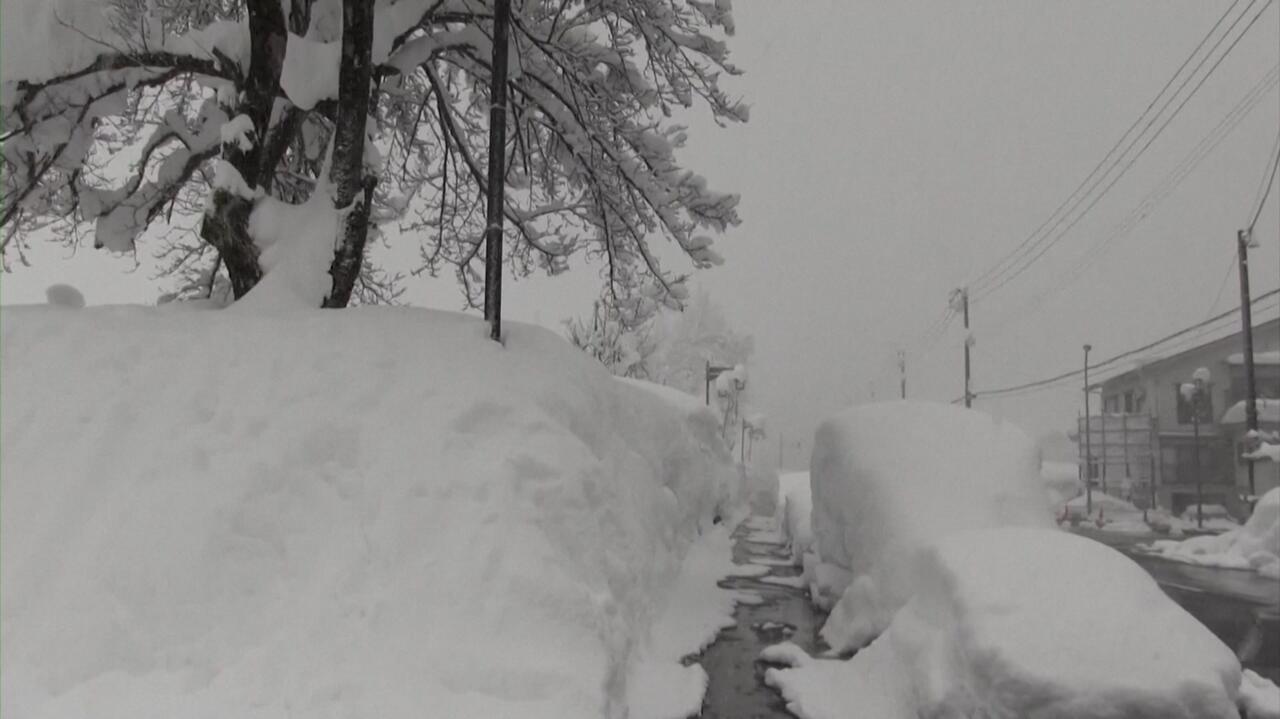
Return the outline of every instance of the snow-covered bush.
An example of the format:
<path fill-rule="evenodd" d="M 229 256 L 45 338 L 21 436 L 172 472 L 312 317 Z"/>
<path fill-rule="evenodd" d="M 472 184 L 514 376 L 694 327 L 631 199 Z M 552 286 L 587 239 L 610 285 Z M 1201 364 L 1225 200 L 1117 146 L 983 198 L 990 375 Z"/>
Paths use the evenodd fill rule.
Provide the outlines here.
<path fill-rule="evenodd" d="M 836 650 L 860 647 L 886 627 L 892 614 L 914 594 L 917 575 L 910 570 L 915 554 L 954 531 L 1004 526 L 1053 527 L 1040 474 L 1039 452 L 1031 439 L 1015 426 L 995 420 L 984 414 L 954 406 L 916 401 L 905 401 L 858 406 L 823 423 L 817 430 L 811 464 L 813 499 L 813 529 L 823 564 L 836 564 L 852 582 L 847 588 L 825 586 L 816 572 L 808 581 L 822 593 L 840 596 L 821 634 Z M 841 572 L 825 573 L 840 578 Z"/>
<path fill-rule="evenodd" d="M 297 310 L 272 315 L 166 308 L 4 309 L 0 342 L 4 410 L 0 417 L 3 542 L 0 546 L 1 715 L 31 719 L 140 716 L 477 717 L 615 717 L 623 715 L 629 675 L 689 547 L 737 495 L 737 472 L 705 411 L 623 383 L 549 331 L 509 325 L 505 346 L 489 341 L 481 324 L 460 315 L 407 309 Z"/>
<path fill-rule="evenodd" d="M 1086 538 L 1051 530 L 1006 528 L 955 533 L 915 557 L 916 591 L 882 635 L 849 660 L 813 660 L 793 645 L 767 648 L 763 656 L 794 668 L 768 670 L 766 681 L 781 690 L 792 712 L 804 718 L 848 716 L 850 710 L 875 719 L 917 719 L 921 717 L 996 717 L 1084 719 L 1236 719 L 1242 669 L 1231 650 L 1169 598 L 1142 568 L 1116 551 Z"/>

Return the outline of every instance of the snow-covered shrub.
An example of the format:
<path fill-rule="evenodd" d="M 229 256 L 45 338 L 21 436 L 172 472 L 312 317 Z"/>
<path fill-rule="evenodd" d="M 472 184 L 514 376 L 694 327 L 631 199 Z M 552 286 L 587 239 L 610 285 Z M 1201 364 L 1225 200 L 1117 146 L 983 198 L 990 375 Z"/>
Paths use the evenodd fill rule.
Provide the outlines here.
<path fill-rule="evenodd" d="M 813 496 L 813 529 L 823 564 L 833 564 L 849 573 L 853 584 L 844 590 L 821 633 L 835 649 L 852 649 L 864 644 L 886 627 L 892 614 L 914 594 L 916 575 L 909 570 L 915 554 L 954 531 L 1004 526 L 1053 527 L 1040 474 L 1039 452 L 1031 439 L 1018 428 L 981 413 L 948 405 L 913 400 L 858 406 L 823 423 L 817 431 L 811 465 Z"/>

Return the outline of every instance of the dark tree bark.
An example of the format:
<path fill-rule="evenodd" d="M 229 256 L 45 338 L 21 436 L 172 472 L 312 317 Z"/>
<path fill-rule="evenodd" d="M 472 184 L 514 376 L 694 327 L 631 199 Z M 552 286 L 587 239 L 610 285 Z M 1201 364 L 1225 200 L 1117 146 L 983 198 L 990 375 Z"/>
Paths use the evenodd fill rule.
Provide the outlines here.
<path fill-rule="evenodd" d="M 269 183 L 274 167 L 265 167 L 264 139 L 268 137 L 271 113 L 279 85 L 287 44 L 286 22 L 279 0 L 250 0 L 248 4 L 251 51 L 250 67 L 241 87 L 241 101 L 233 114 L 249 116 L 254 132 L 252 146 L 242 150 L 235 142 L 222 146 L 222 159 L 237 171 L 251 190 Z M 205 213 L 200 236 L 218 250 L 228 271 L 234 295 L 238 300 L 263 277 L 257 247 L 248 233 L 248 220 L 254 205 L 253 200 L 220 188 L 214 191 L 211 208 Z"/>
<path fill-rule="evenodd" d="M 336 122 L 330 176 L 336 208 L 342 212 L 338 242 L 330 272 L 332 283 L 330 292 L 323 302 L 323 307 L 345 307 L 348 303 L 363 260 L 367 237 L 370 206 L 376 179 L 365 172 L 364 162 L 365 134 L 370 101 L 370 85 L 372 78 L 371 50 L 373 35 L 374 3 L 367 0 L 343 0 L 343 17 L 342 62 L 340 68 Z"/>

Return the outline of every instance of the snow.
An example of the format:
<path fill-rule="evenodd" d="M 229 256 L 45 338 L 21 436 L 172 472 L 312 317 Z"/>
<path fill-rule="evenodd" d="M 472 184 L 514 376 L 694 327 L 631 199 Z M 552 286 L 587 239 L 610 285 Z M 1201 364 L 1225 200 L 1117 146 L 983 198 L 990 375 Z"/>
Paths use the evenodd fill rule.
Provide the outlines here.
<path fill-rule="evenodd" d="M 858 406 L 824 422 L 817 431 L 812 458 L 813 530 L 821 558 L 805 575 L 819 587 L 816 596 L 837 591 L 826 579 L 843 580 L 840 572 L 820 571 L 820 564 L 830 564 L 843 571 L 849 581 L 821 633 L 832 649 L 845 650 L 862 646 L 886 627 L 892 615 L 914 593 L 916 577 L 909 569 L 915 555 L 938 539 L 958 530 L 1003 526 L 1054 527 L 1046 502 L 1037 447 L 1019 428 L 978 412 L 949 405 L 917 401 L 899 401 Z"/>
<path fill-rule="evenodd" d="M 249 218 L 249 232 L 262 251 L 259 258 L 265 275 L 246 296 L 233 305 L 236 311 L 256 312 L 266 308 L 318 308 L 331 287 L 330 266 L 333 260 L 341 213 L 333 209 L 331 194 L 320 186 L 302 205 L 291 205 L 269 197 L 260 198 Z"/>
<path fill-rule="evenodd" d="M 1259 421 L 1263 423 L 1280 423 L 1280 399 L 1257 398 L 1255 402 Z M 1246 420 L 1246 402 L 1242 399 L 1227 409 L 1222 416 L 1220 422 L 1224 424 L 1243 424 Z"/>
<path fill-rule="evenodd" d="M 219 129 L 221 144 L 235 144 L 242 152 L 252 150 L 254 129 L 251 118 L 241 113 L 231 120 L 221 125 Z"/>
<path fill-rule="evenodd" d="M 699 653 L 711 643 L 720 630 L 735 625 L 733 613 L 737 603 L 749 603 L 759 596 L 751 592 L 720 589 L 716 583 L 726 577 L 759 574 L 765 568 L 735 565 L 732 561 L 732 540 L 728 526 L 721 523 L 699 538 L 687 555 L 680 574 L 667 596 L 665 607 L 654 626 L 649 642 L 639 651 L 627 684 L 631 719 L 682 719 L 699 713 L 708 680 L 707 672 L 697 663 L 682 664 L 682 658 Z"/>
<path fill-rule="evenodd" d="M 1049 496 L 1050 505 L 1056 510 L 1067 501 L 1084 491 L 1083 484 L 1080 480 L 1079 466 L 1074 462 L 1069 462 L 1045 460 L 1041 464 L 1041 475 Z"/>
<path fill-rule="evenodd" d="M 1201 565 L 1254 570 L 1266 577 L 1280 578 L 1280 487 L 1266 493 L 1257 503 L 1252 514 L 1246 523 L 1217 535 L 1198 536 L 1180 541 L 1159 540 L 1151 544 L 1148 550 L 1172 560 Z M 1206 527 L 1211 521 L 1206 519 Z"/>
<path fill-rule="evenodd" d="M 549 332 L 510 322 L 504 346 L 487 340 L 483 324 L 460 315 L 403 308 L 301 309 L 261 313 L 166 306 L 63 309 L 43 306 L 2 309 L 0 360 L 5 405 L 0 420 L 3 542 L 0 546 L 0 714 L 28 719 L 164 717 L 419 717 L 558 717 L 622 717 L 634 666 L 667 666 L 678 651 L 658 628 L 661 608 L 678 606 L 682 558 L 696 542 L 724 541 L 713 519 L 734 514 L 738 476 L 722 445 L 709 445 L 688 427 L 702 421 L 654 395 L 615 381 L 600 367 Z"/>
<path fill-rule="evenodd" d="M 85 35 L 110 41 L 117 40 L 109 25 L 110 17 L 99 4 L 75 0 L 5 0 L 0 6 L 0 80 L 6 83 L 22 80 L 37 82 L 89 65 L 94 61 L 101 48 L 97 43 L 84 41 Z"/>
<path fill-rule="evenodd" d="M 768 649 L 761 657 L 792 666 L 767 670 L 766 682 L 782 691 L 789 710 L 803 719 L 832 719 L 849 716 L 851 706 L 862 716 L 890 719 L 925 717 L 1069 717 L 1073 719 L 1235 719 L 1240 667 L 1232 652 L 1201 624 L 1165 596 L 1144 570 L 1123 555 L 1095 541 L 1061 532 L 1019 527 L 954 533 L 916 557 L 917 591 L 876 641 L 847 660 L 814 660 L 792 645 Z"/>
<path fill-rule="evenodd" d="M 790 552 L 792 564 L 801 565 L 804 555 L 812 549 L 813 537 L 811 518 L 812 512 L 812 497 L 809 472 L 794 472 L 780 475 L 777 508 L 777 515 L 781 542 Z"/>
<path fill-rule="evenodd" d="M 1280 687 L 1249 669 L 1243 671 L 1239 695 L 1241 707 L 1247 712 L 1248 719 L 1280 719 Z"/>

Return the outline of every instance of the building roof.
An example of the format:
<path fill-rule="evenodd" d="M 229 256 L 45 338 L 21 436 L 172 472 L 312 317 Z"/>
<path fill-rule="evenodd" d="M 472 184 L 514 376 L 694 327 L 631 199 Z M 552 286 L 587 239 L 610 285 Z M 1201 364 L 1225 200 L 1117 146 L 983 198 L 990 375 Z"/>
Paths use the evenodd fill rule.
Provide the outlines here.
<path fill-rule="evenodd" d="M 1258 398 L 1256 401 L 1259 423 L 1280 423 L 1280 399 Z M 1245 401 L 1241 400 L 1226 410 L 1220 420 L 1220 424 L 1243 424 L 1246 419 Z"/>
<path fill-rule="evenodd" d="M 1160 366 L 1215 345 L 1237 345 L 1241 340 L 1241 331 L 1219 335 L 1207 341 L 1166 354 L 1161 354 L 1159 349 L 1153 349 L 1150 354 L 1136 356 L 1124 363 L 1118 363 L 1115 367 L 1101 370 L 1101 372 L 1115 371 L 1115 373 L 1089 384 L 1091 389 L 1096 389 L 1137 372 L 1158 370 Z M 1253 324 L 1253 329 L 1256 342 L 1261 336 L 1280 335 L 1280 319 L 1270 319 Z M 1280 353 L 1270 351 L 1258 352 L 1254 350 L 1255 363 L 1259 365 L 1268 364 L 1261 360 Z M 1243 353 L 1237 352 L 1222 359 L 1230 363 L 1230 358 L 1235 357 L 1243 364 Z"/>

